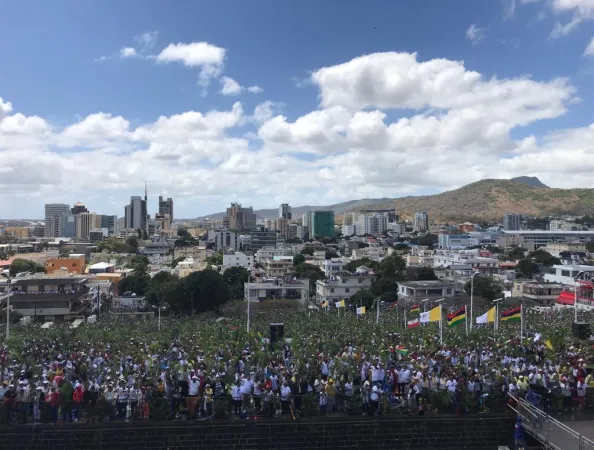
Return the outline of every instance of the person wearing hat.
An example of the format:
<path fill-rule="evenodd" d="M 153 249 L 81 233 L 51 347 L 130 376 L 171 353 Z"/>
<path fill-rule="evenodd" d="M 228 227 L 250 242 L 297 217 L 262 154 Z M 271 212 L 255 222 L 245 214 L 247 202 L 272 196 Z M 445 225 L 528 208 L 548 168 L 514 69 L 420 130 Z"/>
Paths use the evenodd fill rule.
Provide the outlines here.
<path fill-rule="evenodd" d="M 521 417 L 519 415 L 516 420 L 516 423 L 514 428 L 514 432 L 515 450 L 526 450 L 526 443 L 524 439 L 524 429 Z"/>

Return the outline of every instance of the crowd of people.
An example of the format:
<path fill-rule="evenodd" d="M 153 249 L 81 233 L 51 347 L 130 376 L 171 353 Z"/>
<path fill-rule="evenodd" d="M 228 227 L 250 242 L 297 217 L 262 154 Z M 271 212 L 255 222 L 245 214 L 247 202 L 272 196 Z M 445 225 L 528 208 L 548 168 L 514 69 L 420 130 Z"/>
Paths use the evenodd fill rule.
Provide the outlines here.
<path fill-rule="evenodd" d="M 543 311 L 527 310 L 524 315 L 524 338 L 520 337 L 520 324 L 501 324 L 496 334 L 491 323 L 466 332 L 465 327 L 445 328 L 441 345 L 438 326 L 434 323 L 407 330 L 397 311 L 385 311 L 376 325 L 375 317 L 283 310 L 252 313 L 249 334 L 244 316 L 233 314 L 220 319 L 162 317 L 160 332 L 155 319 L 135 319 L 108 314 L 100 315 L 97 322 L 73 328 L 64 323 L 43 330 L 36 323 L 11 329 L 11 337 L 0 341 L 0 368 L 3 380 L 0 390 L 3 412 L 0 418 L 4 423 L 182 419 L 211 419 L 219 417 L 283 416 L 292 417 L 332 414 L 458 414 L 504 407 L 509 394 L 525 397 L 541 407 L 562 410 L 584 410 L 593 406 L 594 379 L 589 366 L 592 356 L 591 343 L 571 338 L 572 310 L 553 308 Z M 284 322 L 286 338 L 273 344 L 267 340 L 270 322 Z M 594 313 L 583 311 L 581 319 L 592 323 Z"/>

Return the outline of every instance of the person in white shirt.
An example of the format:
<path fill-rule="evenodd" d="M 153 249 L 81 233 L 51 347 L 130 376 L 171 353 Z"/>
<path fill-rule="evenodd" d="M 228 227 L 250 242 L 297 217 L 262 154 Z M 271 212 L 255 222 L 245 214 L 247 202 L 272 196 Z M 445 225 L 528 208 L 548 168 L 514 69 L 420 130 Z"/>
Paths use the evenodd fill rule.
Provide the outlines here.
<path fill-rule="evenodd" d="M 280 392 L 281 398 L 281 406 L 282 414 L 284 415 L 289 414 L 291 394 L 291 390 L 286 381 L 282 384 Z"/>
<path fill-rule="evenodd" d="M 241 413 L 242 395 L 240 383 L 238 380 L 235 385 L 231 388 L 231 392 L 234 414 L 238 417 Z"/>

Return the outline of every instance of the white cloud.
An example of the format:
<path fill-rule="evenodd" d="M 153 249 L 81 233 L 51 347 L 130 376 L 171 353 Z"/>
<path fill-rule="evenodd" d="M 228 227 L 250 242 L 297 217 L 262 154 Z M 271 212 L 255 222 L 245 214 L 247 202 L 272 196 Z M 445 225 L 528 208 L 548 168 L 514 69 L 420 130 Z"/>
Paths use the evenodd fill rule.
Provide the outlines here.
<path fill-rule="evenodd" d="M 156 60 L 159 62 L 179 62 L 188 67 L 196 68 L 200 68 L 199 83 L 204 87 L 208 86 L 213 78 L 217 77 L 221 74 L 224 64 L 226 53 L 226 49 L 204 42 L 196 42 L 186 44 L 184 43 L 170 44 L 157 55 Z"/>
<path fill-rule="evenodd" d="M 131 47 L 125 47 L 121 49 L 119 53 L 119 56 L 123 58 L 128 58 L 137 56 L 137 53 L 135 48 Z"/>
<path fill-rule="evenodd" d="M 256 85 L 251 86 L 247 87 L 247 91 L 254 94 L 258 94 L 263 92 L 263 90 L 260 86 Z"/>
<path fill-rule="evenodd" d="M 593 36 L 590 42 L 586 48 L 583 55 L 586 56 L 594 56 L 594 38 Z"/>
<path fill-rule="evenodd" d="M 138 44 L 141 50 L 146 52 L 152 50 L 156 45 L 158 38 L 158 31 L 154 31 L 150 32 L 146 32 L 141 34 L 134 37 L 134 41 Z"/>
<path fill-rule="evenodd" d="M 483 28 L 480 28 L 474 24 L 471 24 L 467 30 L 466 33 L 466 38 L 471 41 L 473 45 L 475 45 L 485 37 L 485 32 Z"/>
<path fill-rule="evenodd" d="M 515 16 L 516 8 L 516 1 L 514 0 L 504 0 L 503 11 L 503 20 L 508 20 L 514 17 Z"/>
<path fill-rule="evenodd" d="M 585 22 L 594 20 L 594 0 L 553 0 L 550 4 L 553 11 L 557 14 L 571 13 L 572 17 L 570 21 L 563 24 L 559 22 L 556 22 L 550 36 L 553 39 L 566 36 L 581 24 Z"/>
<path fill-rule="evenodd" d="M 415 54 L 385 53 L 359 57 L 339 65 L 321 68 L 312 74 L 312 82 L 319 90 L 320 108 L 297 117 L 281 114 L 281 105 L 266 100 L 247 115 L 239 101 L 226 111 L 183 111 L 135 126 L 130 118 L 99 111 L 62 128 L 41 117 L 24 115 L 6 99 L 0 100 L 0 210 L 4 216 L 43 216 L 43 202 L 58 201 L 71 202 L 88 197 L 90 192 L 99 196 L 90 207 L 98 212 L 122 215 L 129 196 L 142 192 L 145 178 L 162 187 L 177 201 L 179 216 L 191 217 L 221 210 L 231 200 L 258 207 L 269 207 L 277 203 L 308 204 L 329 204 L 361 197 L 378 197 L 408 194 L 419 189 L 447 190 L 484 178 L 509 177 L 530 174 L 555 187 L 591 187 L 594 162 L 592 155 L 594 124 L 521 139 L 513 139 L 513 130 L 540 120 L 560 117 L 575 99 L 575 90 L 566 79 L 534 80 L 524 77 L 505 79 L 492 78 L 466 68 L 461 62 L 439 59 L 419 61 Z M 400 108 L 396 120 L 384 110 Z"/>
<path fill-rule="evenodd" d="M 220 79 L 221 85 L 221 89 L 220 93 L 225 96 L 238 95 L 243 90 L 242 86 L 233 79 L 229 77 L 225 76 Z"/>

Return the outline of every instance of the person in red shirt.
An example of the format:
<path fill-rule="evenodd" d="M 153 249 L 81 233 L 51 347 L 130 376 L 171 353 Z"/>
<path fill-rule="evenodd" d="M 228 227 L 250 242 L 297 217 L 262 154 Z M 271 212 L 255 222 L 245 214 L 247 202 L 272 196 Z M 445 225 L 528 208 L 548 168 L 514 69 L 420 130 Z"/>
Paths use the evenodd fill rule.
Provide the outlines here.
<path fill-rule="evenodd" d="M 73 393 L 73 412 L 72 410 L 73 421 L 78 422 L 78 416 L 83 406 L 84 396 L 82 385 L 78 384 L 77 385 Z"/>
<path fill-rule="evenodd" d="M 58 410 L 60 403 L 60 396 L 59 392 L 56 388 L 52 387 L 48 393 L 46 397 L 46 403 L 48 404 L 50 411 L 50 423 L 55 424 L 58 419 Z"/>

